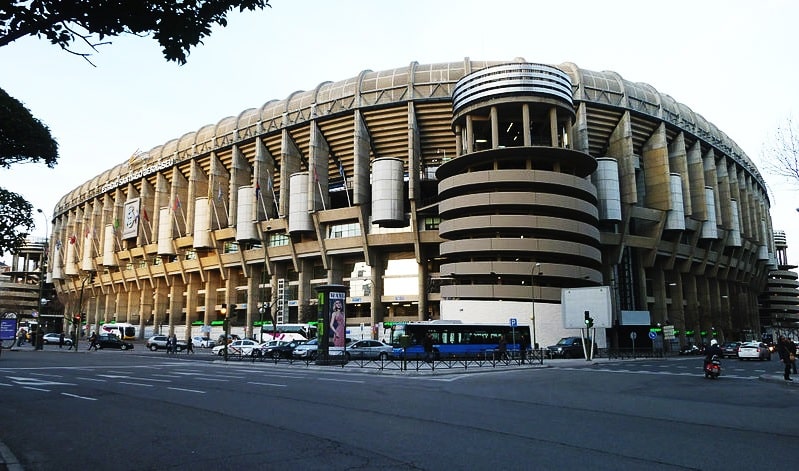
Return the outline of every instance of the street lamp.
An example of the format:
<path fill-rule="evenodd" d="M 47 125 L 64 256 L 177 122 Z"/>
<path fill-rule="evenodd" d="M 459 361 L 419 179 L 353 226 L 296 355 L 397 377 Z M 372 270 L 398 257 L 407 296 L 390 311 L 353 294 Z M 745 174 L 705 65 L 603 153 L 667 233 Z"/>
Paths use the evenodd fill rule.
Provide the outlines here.
<path fill-rule="evenodd" d="M 536 329 L 535 306 L 535 302 L 534 291 L 535 283 L 536 269 L 540 267 L 540 263 L 535 263 L 531 269 L 531 297 L 532 307 L 530 321 L 531 319 L 531 328 L 533 347 L 534 351 L 538 349 L 538 345 L 536 337 Z M 540 275 L 540 272 L 537 274 Z"/>
<path fill-rule="evenodd" d="M 262 301 L 261 305 L 258 310 L 260 315 L 260 323 L 259 342 L 263 343 L 263 327 L 264 315 L 268 312 L 269 306 L 268 308 L 268 303 Z"/>
<path fill-rule="evenodd" d="M 220 312 L 223 317 L 224 349 L 223 347 L 224 356 L 224 360 L 227 361 L 228 359 L 228 327 L 227 308 L 226 304 L 222 304 Z"/>
<path fill-rule="evenodd" d="M 43 338 L 42 325 L 43 319 L 42 312 L 46 301 L 43 296 L 49 247 L 49 231 L 47 217 L 42 209 L 37 209 L 37 212 L 41 214 L 45 219 L 45 239 L 44 246 L 39 265 L 39 281 L 38 304 L 38 314 L 37 331 L 35 337 L 35 350 L 43 350 Z"/>

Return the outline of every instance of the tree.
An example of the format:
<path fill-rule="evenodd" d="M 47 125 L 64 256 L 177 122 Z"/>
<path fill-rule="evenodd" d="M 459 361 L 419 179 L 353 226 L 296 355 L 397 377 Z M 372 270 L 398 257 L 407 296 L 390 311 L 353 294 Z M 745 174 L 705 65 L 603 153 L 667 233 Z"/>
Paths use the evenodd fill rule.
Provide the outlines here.
<path fill-rule="evenodd" d="M 0 168 L 9 168 L 13 163 L 30 162 L 34 163 L 43 162 L 50 168 L 54 167 L 58 160 L 57 142 L 53 139 L 47 126 L 34 117 L 28 109 L 20 102 L 7 94 L 4 90 L 0 88 Z"/>
<path fill-rule="evenodd" d="M 789 116 L 782 125 L 778 126 L 772 142 L 764 146 L 763 155 L 764 170 L 774 175 L 782 177 L 799 185 L 799 130 L 795 125 Z"/>
<path fill-rule="evenodd" d="M 32 229 L 34 224 L 31 215 L 32 209 L 32 205 L 20 195 L 0 188 L 0 256 L 4 256 L 6 252 L 14 253 L 23 245 L 28 235 L 28 231 Z"/>
<path fill-rule="evenodd" d="M 214 24 L 225 27 L 227 23 L 226 14 L 234 8 L 251 11 L 271 6 L 267 0 L 37 0 L 9 0 L 5 6 L 0 6 L 0 48 L 24 36 L 44 37 L 68 52 L 82 56 L 88 60 L 90 53 L 73 51 L 73 44 L 79 43 L 93 51 L 97 51 L 97 46 L 105 44 L 104 38 L 118 36 L 125 33 L 140 36 L 152 35 L 159 43 L 167 60 L 185 64 L 187 55 L 192 47 L 202 43 L 202 39 L 209 35 Z"/>
<path fill-rule="evenodd" d="M 48 128 L 31 114 L 29 110 L 20 102 L 7 94 L 4 90 L 0 89 L 0 168 L 10 168 L 12 164 L 25 162 L 44 163 L 52 169 L 57 162 L 57 143 L 52 137 Z M 20 195 L 0 187 L 0 257 L 9 252 L 14 253 L 21 247 L 33 226 L 32 205 Z"/>

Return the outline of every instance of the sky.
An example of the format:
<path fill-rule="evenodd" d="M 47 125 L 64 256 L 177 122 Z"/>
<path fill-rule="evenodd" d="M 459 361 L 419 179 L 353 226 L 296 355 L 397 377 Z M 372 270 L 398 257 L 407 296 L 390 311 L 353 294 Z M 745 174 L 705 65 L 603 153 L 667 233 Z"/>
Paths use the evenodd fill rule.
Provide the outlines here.
<path fill-rule="evenodd" d="M 788 262 L 799 265 L 799 184 L 767 174 L 763 164 L 765 146 L 773 142 L 776 128 L 790 116 L 799 117 L 799 65 L 795 53 L 795 33 L 799 2 L 788 0 L 721 0 L 652 2 L 636 0 L 534 1 L 408 0 L 400 2 L 357 0 L 270 0 L 271 7 L 259 12 L 229 13 L 227 28 L 217 27 L 202 45 L 192 49 L 185 65 L 167 62 L 154 38 L 127 36 L 114 38 L 90 57 L 95 66 L 41 39 L 29 36 L 0 49 L 0 87 L 22 103 L 48 127 L 59 145 L 59 163 L 53 170 L 38 164 L 19 164 L 0 172 L 0 186 L 20 194 L 48 216 L 36 213 L 34 236 L 45 237 L 45 222 L 62 196 L 106 170 L 127 160 L 135 151 L 147 151 L 170 140 L 274 99 L 286 99 L 293 91 L 314 89 L 320 82 L 345 80 L 365 70 L 378 71 L 403 67 L 414 61 L 423 64 L 464 60 L 511 60 L 519 56 L 531 62 L 554 64 L 573 62 L 582 69 L 615 71 L 628 81 L 647 83 L 699 113 L 738 144 L 761 171 L 770 189 L 773 228 L 788 233 Z"/>

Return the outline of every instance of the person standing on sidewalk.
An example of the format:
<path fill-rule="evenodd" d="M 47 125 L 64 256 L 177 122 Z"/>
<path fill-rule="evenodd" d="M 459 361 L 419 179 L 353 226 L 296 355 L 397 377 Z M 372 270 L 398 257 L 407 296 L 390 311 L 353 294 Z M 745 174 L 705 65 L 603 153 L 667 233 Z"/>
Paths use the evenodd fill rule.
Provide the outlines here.
<path fill-rule="evenodd" d="M 784 363 L 784 380 L 789 381 L 793 381 L 790 377 L 792 369 L 792 365 L 795 360 L 795 348 L 792 352 L 790 349 L 790 345 L 788 341 L 785 337 L 781 336 L 779 339 L 778 351 L 780 360 Z"/>

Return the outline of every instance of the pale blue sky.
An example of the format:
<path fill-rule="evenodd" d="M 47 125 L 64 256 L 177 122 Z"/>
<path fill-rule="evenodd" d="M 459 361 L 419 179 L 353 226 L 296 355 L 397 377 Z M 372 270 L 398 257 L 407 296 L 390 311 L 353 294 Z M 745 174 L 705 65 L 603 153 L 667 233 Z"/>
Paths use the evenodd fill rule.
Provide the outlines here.
<path fill-rule="evenodd" d="M 799 221 L 797 187 L 765 173 L 760 163 L 762 144 L 770 139 L 777 124 L 790 115 L 799 116 L 799 62 L 795 58 L 795 33 L 799 3 L 779 0 L 741 1 L 673 1 L 662 3 L 636 1 L 520 1 L 410 0 L 399 2 L 356 0 L 272 0 L 272 7 L 261 12 L 231 13 L 228 28 L 218 28 L 205 44 L 193 49 L 185 66 L 165 62 L 154 39 L 119 37 L 91 57 L 97 68 L 41 39 L 25 38 L 0 49 L 0 87 L 21 101 L 49 127 L 59 143 L 60 164 L 54 169 L 22 164 L 0 174 L 0 185 L 21 194 L 48 214 L 63 195 L 139 150 L 145 151 L 203 126 L 274 99 L 283 99 L 296 90 L 314 89 L 320 82 L 341 80 L 356 76 L 360 71 L 392 69 L 415 61 L 422 63 L 457 61 L 467 57 L 477 60 L 498 60 L 522 57 L 530 61 L 555 64 L 572 62 L 587 70 L 613 70 L 629 81 L 645 82 L 699 113 L 731 137 L 761 169 L 772 190 L 772 215 L 775 229 L 787 230 L 792 262 L 799 264 Z M 38 213 L 36 235 L 44 236 L 44 222 Z"/>

